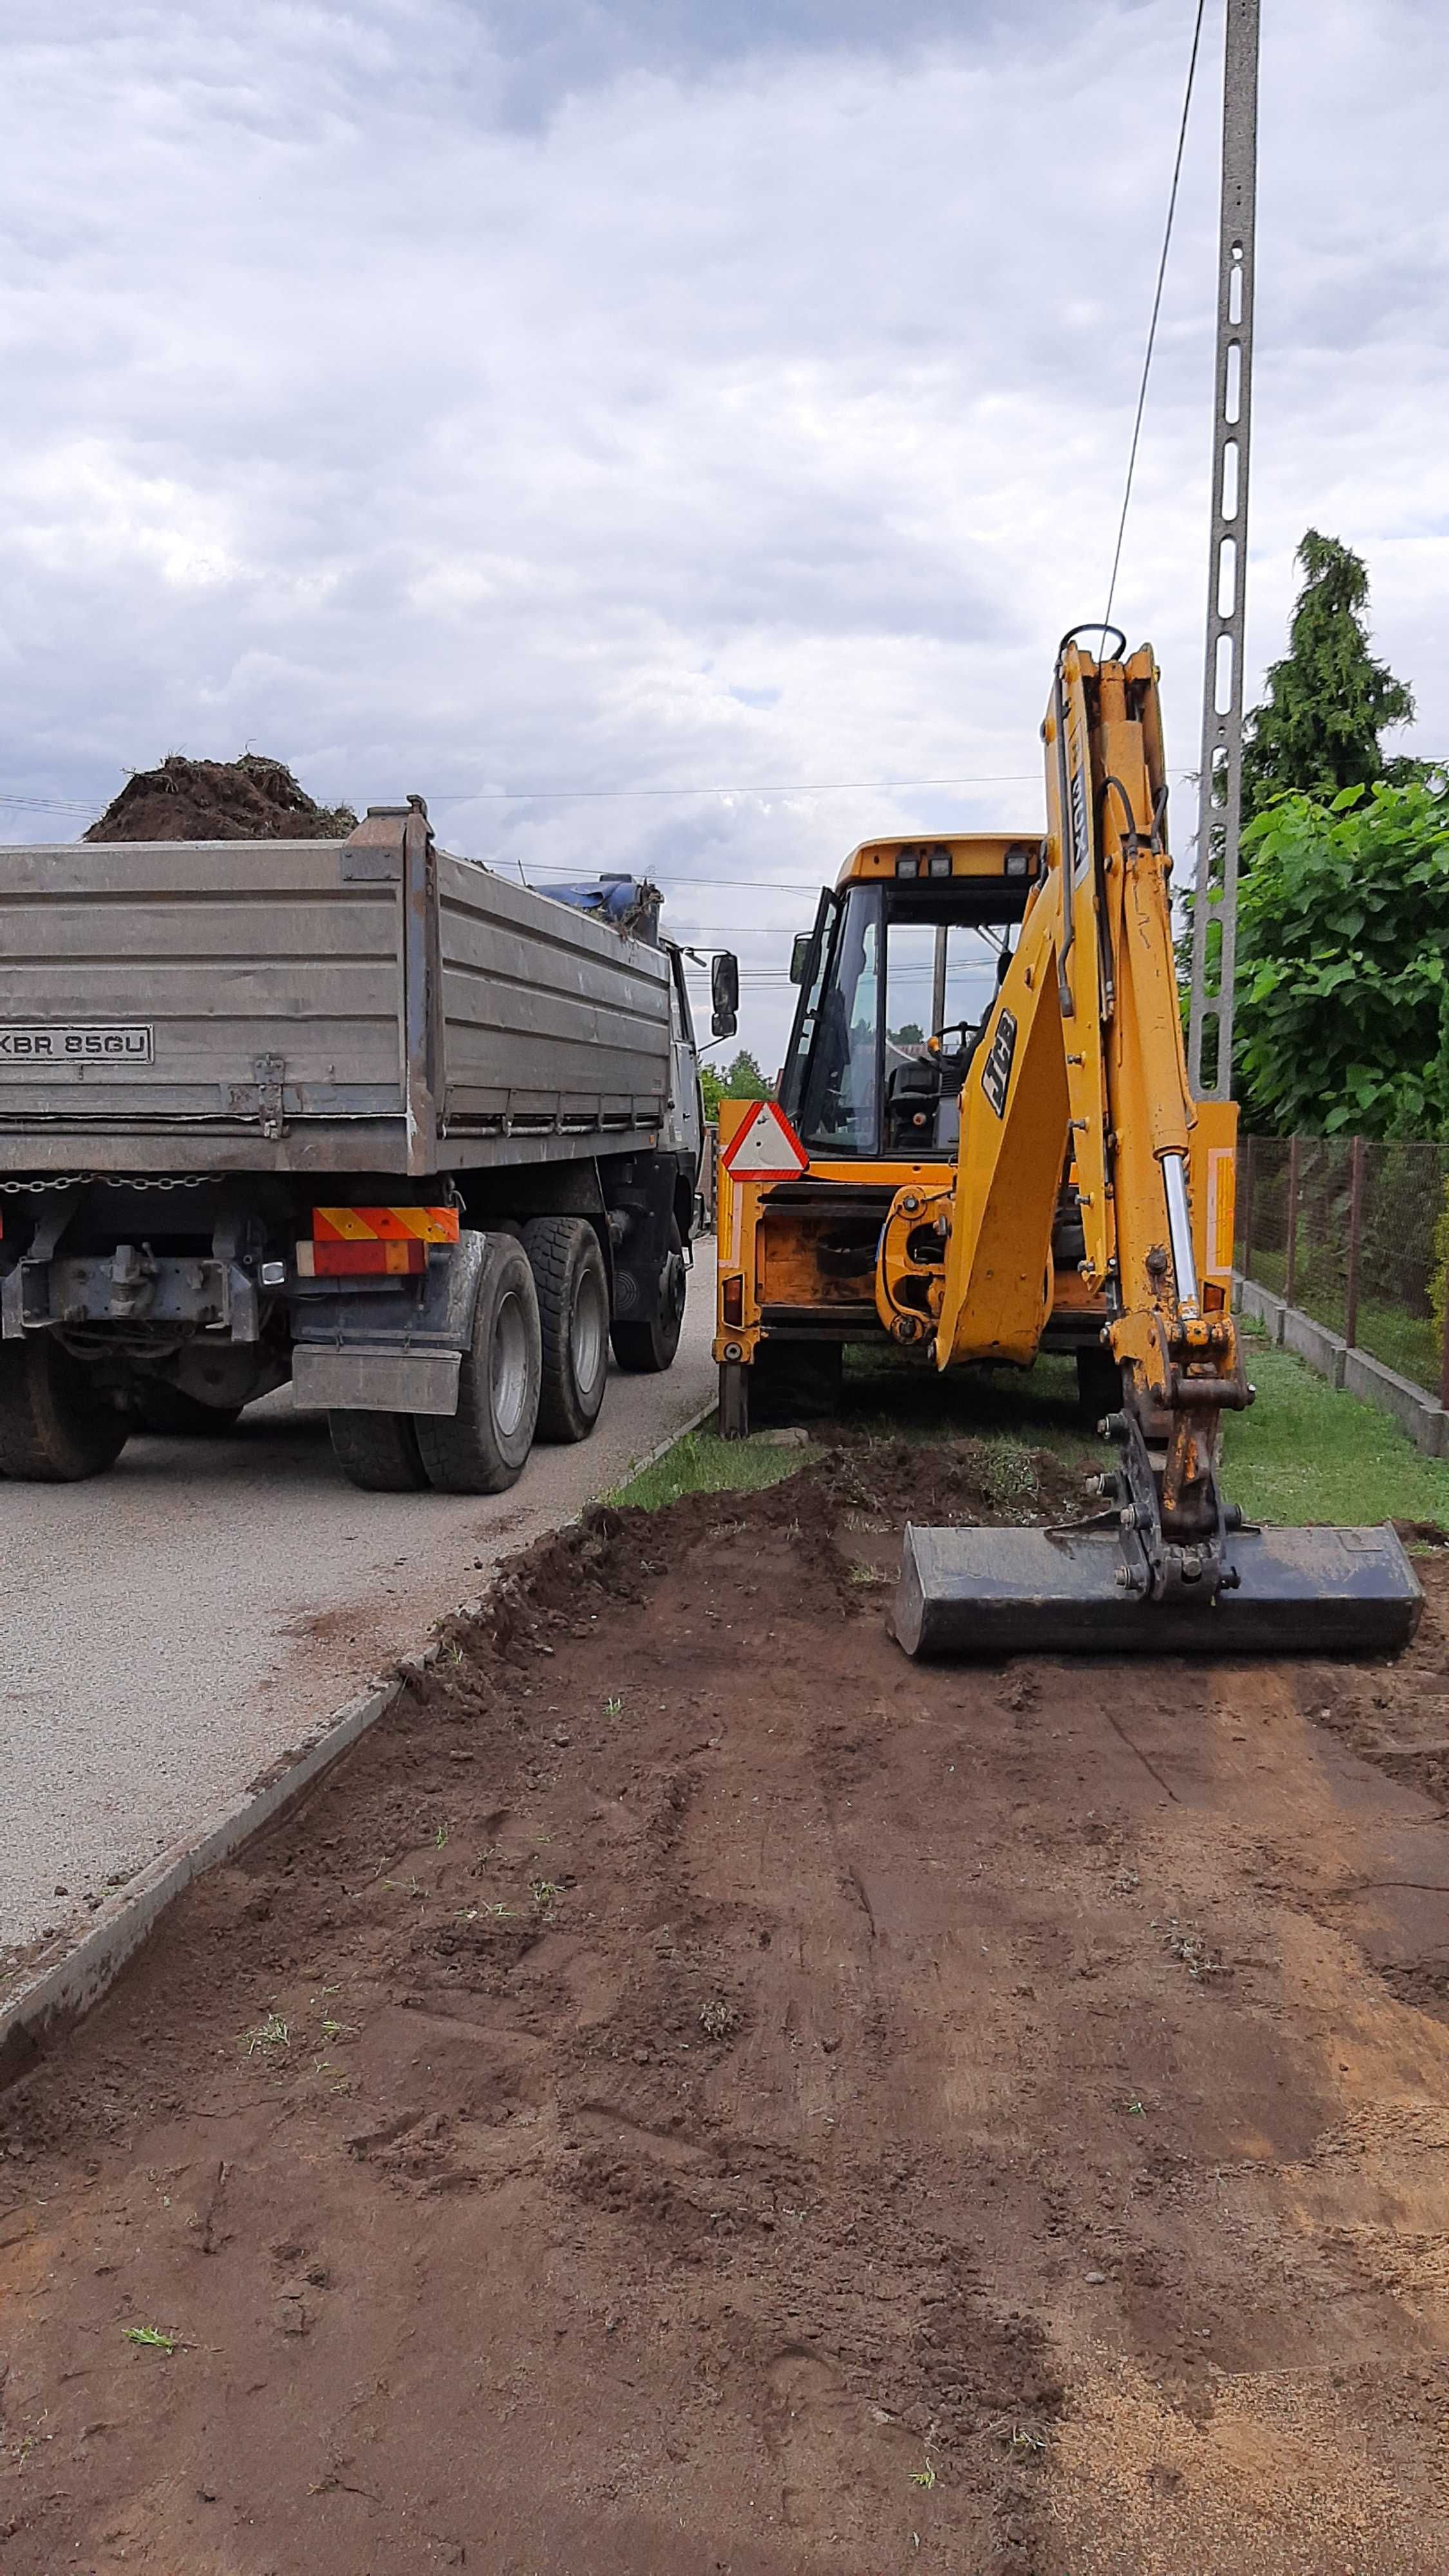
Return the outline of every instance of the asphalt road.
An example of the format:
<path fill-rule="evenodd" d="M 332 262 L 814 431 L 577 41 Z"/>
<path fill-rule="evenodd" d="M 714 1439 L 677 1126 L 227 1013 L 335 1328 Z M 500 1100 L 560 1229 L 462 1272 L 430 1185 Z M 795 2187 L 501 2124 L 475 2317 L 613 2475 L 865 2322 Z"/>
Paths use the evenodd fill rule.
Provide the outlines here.
<path fill-rule="evenodd" d="M 0 1484 L 0 1557 L 6 1594 L 0 1653 L 0 1957 L 51 1930 L 90 1921 L 88 1905 L 163 1850 L 198 1831 L 314 1723 L 330 1714 L 400 1653 L 421 1645 L 438 1617 L 481 1592 L 496 1561 L 624 1480 L 630 1468 L 699 1414 L 713 1396 L 711 1272 L 702 1258 L 693 1277 L 683 1339 L 673 1370 L 658 1378 L 612 1374 L 598 1426 L 586 1444 L 536 1450 L 515 1489 L 499 1498 L 363 1495 L 341 1479 L 320 1413 L 295 1411 L 287 1390 L 248 1410 L 231 1434 L 215 1441 L 132 1439 L 112 1473 L 86 1484 L 53 1487 Z"/>

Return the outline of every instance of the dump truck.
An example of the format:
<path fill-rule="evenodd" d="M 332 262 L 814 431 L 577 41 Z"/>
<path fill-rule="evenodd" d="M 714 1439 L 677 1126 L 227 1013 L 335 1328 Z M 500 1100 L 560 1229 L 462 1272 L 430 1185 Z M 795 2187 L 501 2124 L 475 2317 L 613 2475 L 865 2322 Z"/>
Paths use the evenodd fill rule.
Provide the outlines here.
<path fill-rule="evenodd" d="M 1060 646 L 1044 723 L 1047 830 L 874 839 L 855 850 L 797 946 L 798 1005 L 775 1108 L 722 1111 L 717 1339 L 722 1429 L 742 1436 L 758 1380 L 828 1383 L 845 1344 L 877 1338 L 926 1369 L 1028 1368 L 1043 1350 L 1073 1353 L 1084 1400 L 1117 1450 L 1117 1467 L 1097 1478 L 1097 1525 L 1058 1531 L 908 1530 L 893 1625 L 907 1651 L 1342 1651 L 1402 1646 L 1419 1616 L 1420 1590 L 1392 1529 L 1249 1531 L 1221 1489 L 1223 1421 L 1253 1401 L 1231 1308 L 1235 1108 L 1189 1096 L 1174 955 L 1162 724 L 1155 657 L 1109 629 L 1097 654 L 1080 642 L 1077 629 Z"/>
<path fill-rule="evenodd" d="M 0 849 L 0 1471 L 19 1480 L 79 1479 L 111 1466 L 134 1428 L 221 1427 L 249 1402 L 290 1380 L 297 1404 L 324 1409 L 342 1469 L 363 1489 L 494 1493 L 514 1482 L 535 1439 L 585 1438 L 603 1400 L 610 1346 L 625 1370 L 667 1369 L 680 1339 L 702 1143 L 696 1053 L 682 953 L 657 933 L 658 901 L 620 878 L 571 887 L 561 903 L 438 847 L 423 798 L 373 807 L 345 839 L 77 844 Z M 730 988 L 733 960 L 719 957 L 716 990 Z"/>

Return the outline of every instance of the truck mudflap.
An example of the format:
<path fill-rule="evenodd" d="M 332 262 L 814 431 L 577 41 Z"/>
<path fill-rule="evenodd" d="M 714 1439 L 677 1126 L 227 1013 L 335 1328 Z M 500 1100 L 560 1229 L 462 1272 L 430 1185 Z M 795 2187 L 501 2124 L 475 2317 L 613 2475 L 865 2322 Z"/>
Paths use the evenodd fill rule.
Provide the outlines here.
<path fill-rule="evenodd" d="M 897 1641 L 909 1655 L 985 1659 L 1016 1654 L 1189 1654 L 1222 1657 L 1300 1654 L 1329 1658 L 1348 1653 L 1393 1654 L 1411 1642 L 1424 1596 L 1392 1527 L 1243 1529 L 1225 1540 L 1226 1568 L 1237 1580 L 1195 1606 L 1180 1594 L 1158 1602 L 1129 1594 L 1119 1583 L 1122 1549 L 1111 1532 L 1033 1529 L 908 1527 L 891 1623 Z"/>
<path fill-rule="evenodd" d="M 371 1411 L 455 1416 L 462 1356 L 470 1348 L 487 1244 L 486 1235 L 464 1228 L 455 1247 L 434 1251 L 417 1297 L 354 1292 L 308 1298 L 294 1307 L 293 1396 L 295 1405 L 335 1411 Z"/>
<path fill-rule="evenodd" d="M 390 1349 L 351 1342 L 345 1348 L 298 1346 L 293 1354 L 293 1401 L 298 1407 L 340 1411 L 396 1412 L 450 1417 L 456 1415 L 461 1357 L 459 1352 Z"/>

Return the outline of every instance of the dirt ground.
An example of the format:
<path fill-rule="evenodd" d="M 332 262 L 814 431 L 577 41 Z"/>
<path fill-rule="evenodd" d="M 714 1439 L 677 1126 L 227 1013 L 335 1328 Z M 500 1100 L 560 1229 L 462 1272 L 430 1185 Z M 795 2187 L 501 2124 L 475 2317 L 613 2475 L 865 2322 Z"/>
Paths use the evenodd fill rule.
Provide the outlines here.
<path fill-rule="evenodd" d="M 133 773 L 105 811 L 83 836 L 89 842 L 144 842 L 181 840 L 304 839 L 345 837 L 359 819 L 349 807 L 323 808 L 301 787 L 285 764 L 250 752 L 230 764 L 171 754 L 153 769 Z"/>
<path fill-rule="evenodd" d="M 497 1605 L 270 1844 L 194 1889 L 104 2008 L 0 2104 L 0 2569 L 8 2576 L 145 2567 L 172 2576 L 401 2576 L 451 2566 L 502 2576 L 1008 2576 L 1428 2576 L 1443 2570 L 1449 2358 L 1449 1564 L 1424 1560 L 1429 1613 L 1397 1668 L 1028 1662 L 984 1670 L 914 1668 L 889 1640 L 878 1581 L 903 1517 L 1052 1514 L 1062 1470 L 906 1447 L 849 1450 L 758 1495 L 693 1496 L 665 1516 L 606 1515 L 525 1559 Z"/>

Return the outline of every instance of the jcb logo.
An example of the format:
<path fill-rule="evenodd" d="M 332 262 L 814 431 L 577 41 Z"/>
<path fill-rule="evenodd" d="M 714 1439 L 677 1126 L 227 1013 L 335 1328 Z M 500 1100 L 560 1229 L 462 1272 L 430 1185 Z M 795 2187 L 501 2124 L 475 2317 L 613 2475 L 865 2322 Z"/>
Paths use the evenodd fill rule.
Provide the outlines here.
<path fill-rule="evenodd" d="M 982 1071 L 982 1089 L 998 1119 L 1004 1116 L 1018 1031 L 1014 1016 L 1008 1011 L 1002 1010 Z"/>
<path fill-rule="evenodd" d="M 1090 867 L 1091 849 L 1087 793 L 1084 769 L 1079 757 L 1072 768 L 1070 781 L 1071 835 L 1073 858 L 1072 876 L 1074 884 L 1080 883 Z M 1072 744 L 1074 754 L 1079 752 L 1080 746 Z"/>

